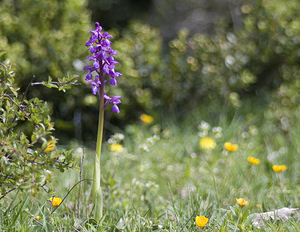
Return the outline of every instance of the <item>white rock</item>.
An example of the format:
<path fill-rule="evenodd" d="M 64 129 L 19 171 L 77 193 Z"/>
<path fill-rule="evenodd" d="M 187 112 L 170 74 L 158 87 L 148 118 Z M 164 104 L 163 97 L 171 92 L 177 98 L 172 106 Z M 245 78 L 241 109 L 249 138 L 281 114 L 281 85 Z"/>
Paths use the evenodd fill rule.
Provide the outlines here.
<path fill-rule="evenodd" d="M 282 208 L 273 211 L 262 213 L 255 213 L 248 216 L 247 219 L 253 220 L 252 221 L 252 225 L 258 228 L 261 228 L 264 224 L 264 222 L 269 220 L 270 219 L 279 221 L 280 220 L 285 221 L 292 218 L 299 218 L 300 220 L 300 208 Z"/>

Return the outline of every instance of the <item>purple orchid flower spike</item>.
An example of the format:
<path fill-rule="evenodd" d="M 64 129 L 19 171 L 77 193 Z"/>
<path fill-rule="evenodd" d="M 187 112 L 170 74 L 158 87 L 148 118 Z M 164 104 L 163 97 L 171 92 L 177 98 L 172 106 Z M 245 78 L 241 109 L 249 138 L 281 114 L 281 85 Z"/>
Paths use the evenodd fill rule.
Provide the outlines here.
<path fill-rule="evenodd" d="M 84 69 L 87 73 L 85 78 L 86 82 L 90 83 L 93 95 L 99 95 L 100 110 L 99 113 L 98 128 L 96 149 L 94 163 L 93 186 L 92 193 L 94 204 L 94 215 L 96 220 L 99 222 L 103 215 L 103 195 L 101 187 L 101 153 L 104 119 L 104 110 L 111 102 L 112 106 L 112 110 L 115 114 L 120 112 L 118 105 L 121 103 L 120 96 L 109 97 L 104 91 L 104 85 L 108 82 L 113 86 L 117 86 L 117 80 L 121 74 L 121 73 L 115 71 L 115 65 L 119 63 L 112 57 L 118 54 L 117 52 L 111 48 L 111 40 L 112 36 L 106 32 L 102 32 L 102 28 L 97 21 L 95 24 L 96 29 L 88 32 L 92 35 L 85 44 L 91 54 L 86 58 L 90 61 L 90 65 L 84 67 Z"/>
<path fill-rule="evenodd" d="M 100 97 L 100 90 L 104 89 L 104 85 L 109 81 L 110 85 L 115 86 L 117 85 L 117 78 L 122 74 L 115 71 L 115 65 L 119 63 L 114 59 L 113 55 L 117 55 L 117 51 L 113 50 L 111 47 L 111 43 L 110 39 L 113 37 L 109 33 L 105 32 L 101 33 L 103 29 L 97 21 L 95 24 L 96 29 L 88 32 L 91 33 L 91 37 L 89 39 L 85 44 L 89 51 L 91 55 L 87 56 L 88 60 L 92 62 L 91 65 L 84 67 L 84 70 L 88 72 L 85 78 L 86 82 L 90 83 L 93 95 L 99 94 Z M 112 112 L 119 113 L 120 111 L 117 105 L 121 103 L 119 98 L 122 96 L 114 96 L 111 98 L 105 94 L 104 97 L 106 99 L 105 108 L 109 103 L 113 103 Z"/>

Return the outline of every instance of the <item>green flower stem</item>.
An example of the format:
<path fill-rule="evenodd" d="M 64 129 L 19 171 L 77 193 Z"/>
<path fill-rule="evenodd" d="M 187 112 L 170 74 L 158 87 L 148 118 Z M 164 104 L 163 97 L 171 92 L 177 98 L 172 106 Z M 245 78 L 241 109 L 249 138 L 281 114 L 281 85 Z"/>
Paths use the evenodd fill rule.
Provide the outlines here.
<path fill-rule="evenodd" d="M 101 150 L 103 133 L 104 115 L 104 86 L 102 85 L 100 89 L 100 107 L 99 111 L 98 128 L 97 138 L 96 151 L 94 163 L 94 168 L 93 189 L 93 197 L 94 201 L 95 217 L 96 220 L 100 220 L 103 214 L 103 199 L 101 185 Z"/>

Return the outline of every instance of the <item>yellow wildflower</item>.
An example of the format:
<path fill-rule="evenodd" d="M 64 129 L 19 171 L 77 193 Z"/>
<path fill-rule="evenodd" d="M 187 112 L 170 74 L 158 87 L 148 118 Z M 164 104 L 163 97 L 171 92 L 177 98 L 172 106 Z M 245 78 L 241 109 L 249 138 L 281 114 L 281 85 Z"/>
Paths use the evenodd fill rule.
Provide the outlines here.
<path fill-rule="evenodd" d="M 227 143 L 224 143 L 224 147 L 227 151 L 232 152 L 237 150 L 238 149 L 238 145 L 237 144 L 233 144 L 229 142 L 225 142 Z"/>
<path fill-rule="evenodd" d="M 56 140 L 51 140 L 47 142 L 47 145 L 44 151 L 45 152 L 50 152 L 54 150 L 56 146 Z"/>
<path fill-rule="evenodd" d="M 53 207 L 56 207 L 60 205 L 62 201 L 62 199 L 58 197 L 53 197 L 55 198 L 51 197 L 49 200 L 51 201 Z"/>
<path fill-rule="evenodd" d="M 118 144 L 111 144 L 110 146 L 110 150 L 114 152 L 121 152 L 123 150 L 123 146 L 122 145 L 117 143 Z"/>
<path fill-rule="evenodd" d="M 200 149 L 201 148 L 206 150 L 210 150 L 215 148 L 216 147 L 216 143 L 212 138 L 208 137 L 203 137 L 205 138 L 201 138 L 199 142 Z"/>
<path fill-rule="evenodd" d="M 250 203 L 243 198 L 237 198 L 236 200 L 239 205 L 239 206 L 243 207 L 248 205 Z"/>
<path fill-rule="evenodd" d="M 260 164 L 260 159 L 253 157 L 249 156 L 248 158 L 248 162 L 253 165 L 257 165 Z"/>
<path fill-rule="evenodd" d="M 147 124 L 151 124 L 153 121 L 154 120 L 152 116 L 146 114 L 142 114 L 140 117 L 140 119 L 143 123 Z"/>
<path fill-rule="evenodd" d="M 35 218 L 35 220 L 39 220 L 40 218 L 40 216 L 38 214 Z"/>
<path fill-rule="evenodd" d="M 208 218 L 207 218 L 204 216 L 196 216 L 195 221 L 197 226 L 201 227 L 202 229 L 208 222 Z"/>
<path fill-rule="evenodd" d="M 285 165 L 273 165 L 272 168 L 274 172 L 282 172 L 286 170 L 287 168 L 287 166 Z"/>

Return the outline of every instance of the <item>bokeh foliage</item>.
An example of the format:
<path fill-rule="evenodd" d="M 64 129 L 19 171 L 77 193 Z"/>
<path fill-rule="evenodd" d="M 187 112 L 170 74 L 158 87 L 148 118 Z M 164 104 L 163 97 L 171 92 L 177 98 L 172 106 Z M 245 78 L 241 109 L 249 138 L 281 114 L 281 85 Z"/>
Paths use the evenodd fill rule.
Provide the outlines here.
<path fill-rule="evenodd" d="M 118 81 L 120 88 L 112 91 L 122 96 L 121 113 L 117 117 L 107 110 L 106 130 L 113 130 L 114 125 L 122 126 L 137 119 L 141 113 L 148 112 L 155 116 L 166 109 L 171 109 L 179 115 L 194 108 L 210 105 L 217 110 L 219 105 L 238 107 L 250 98 L 268 104 L 278 95 L 276 91 L 284 91 L 284 95 L 297 105 L 290 88 L 299 76 L 300 17 L 298 11 L 300 4 L 298 0 L 284 1 L 256 0 L 254 1 L 241 1 L 239 11 L 241 15 L 238 19 L 240 27 L 232 27 L 227 19 L 216 24 L 214 34 L 193 34 L 185 29 L 179 31 L 178 36 L 166 45 L 159 30 L 138 21 L 131 22 L 128 27 L 118 30 L 112 29 L 111 32 L 114 36 L 112 47 L 119 52 L 117 58 L 120 64 L 115 68 L 123 74 Z M 6 48 L 12 59 L 18 66 L 18 80 L 23 90 L 34 74 L 38 80 L 46 80 L 49 75 L 55 78 L 64 75 L 68 72 L 76 72 L 80 74 L 87 51 L 84 45 L 88 37 L 90 15 L 85 1 L 45 1 L 41 2 L 29 1 L 10 1 L 6 0 L 1 3 L 0 12 L 2 16 L 0 22 L 0 46 Z M 88 140 L 96 134 L 95 129 L 98 107 L 96 97 L 92 96 L 87 85 L 75 88 L 67 95 L 54 95 L 48 90 L 34 94 L 47 99 L 53 107 L 58 132 L 67 131 L 69 137 L 84 138 Z"/>
<path fill-rule="evenodd" d="M 82 45 L 86 38 L 86 33 L 89 28 L 89 16 L 88 12 L 85 8 L 85 0 L 78 1 L 70 0 L 39 1 L 33 0 L 21 0 L 15 1 L 5 0 L 1 2 L 0 9 L 1 18 L 0 23 L 0 47 L 4 48 L 9 53 L 12 60 L 17 64 L 18 72 L 18 82 L 20 83 L 34 75 L 42 79 L 49 76 L 55 77 L 59 77 L 75 70 L 73 64 L 75 59 L 79 59 L 85 57 L 85 50 Z"/>
<path fill-rule="evenodd" d="M 134 85 L 134 89 L 123 87 L 123 91 L 128 91 L 124 96 L 133 96 L 132 99 L 138 99 L 138 103 L 143 104 L 144 99 L 149 99 L 143 108 L 147 109 L 152 106 L 177 106 L 186 110 L 200 105 L 205 102 L 220 102 L 237 107 L 242 103 L 240 98 L 245 98 L 253 96 L 265 99 L 283 83 L 295 78 L 294 73 L 287 74 L 287 70 L 299 69 L 300 18 L 298 10 L 300 6 L 299 1 L 291 1 L 287 8 L 284 1 L 262 1 L 258 0 L 245 2 L 240 6 L 243 14 L 243 27 L 235 31 L 225 30 L 226 26 L 220 24 L 215 35 L 207 35 L 199 34 L 189 35 L 188 30 L 181 30 L 176 38 L 170 42 L 167 51 L 163 49 L 159 35 L 156 30 L 137 23 L 132 25 L 124 37 L 119 40 L 117 47 L 120 51 L 121 71 L 126 79 L 126 85 L 130 86 Z"/>
<path fill-rule="evenodd" d="M 0 48 L 4 49 L 9 55 L 12 62 L 16 64 L 16 80 L 23 91 L 34 76 L 36 81 L 46 81 L 50 75 L 54 80 L 70 73 L 79 73 L 83 66 L 82 62 L 87 54 L 84 44 L 87 39 L 87 34 L 90 27 L 90 16 L 89 12 L 86 8 L 87 2 L 84 0 L 56 0 L 52 1 L 20 0 L 15 1 L 5 0 L 0 2 Z M 31 94 L 47 100 L 53 111 L 55 120 L 60 134 L 65 131 L 69 133 L 69 136 L 74 135 L 74 128 L 73 119 L 76 105 L 80 105 L 81 94 L 75 88 L 70 91 L 68 95 L 62 94 L 53 94 L 53 92 L 44 88 L 39 89 L 32 89 Z"/>

